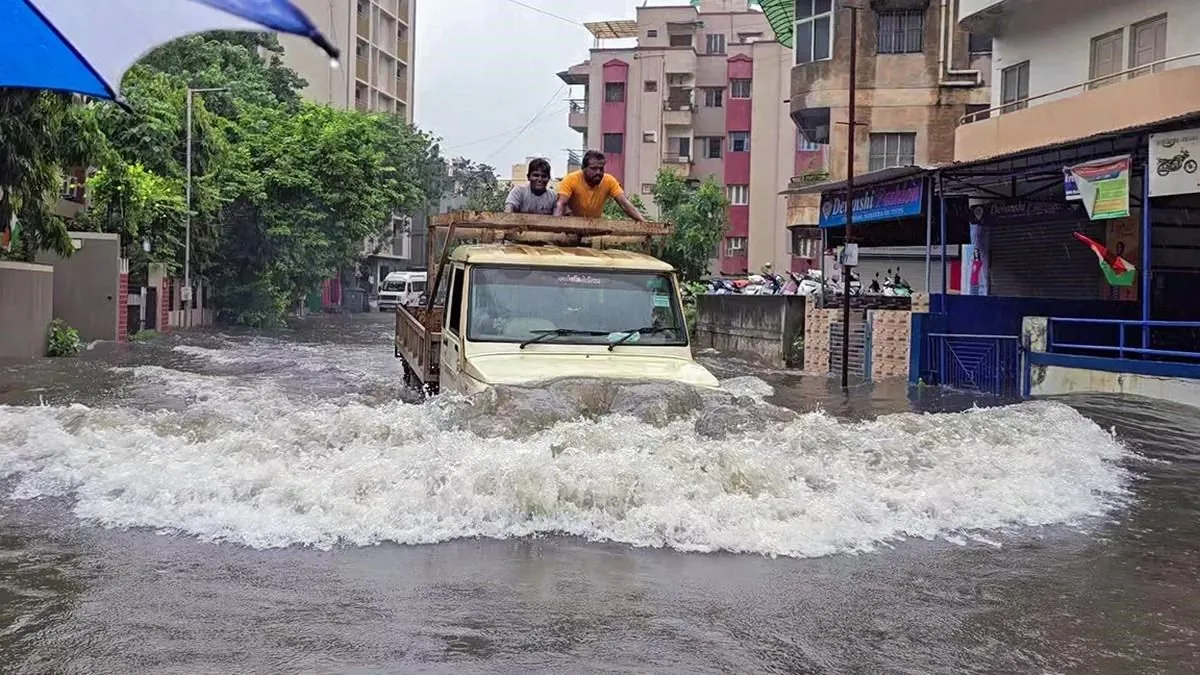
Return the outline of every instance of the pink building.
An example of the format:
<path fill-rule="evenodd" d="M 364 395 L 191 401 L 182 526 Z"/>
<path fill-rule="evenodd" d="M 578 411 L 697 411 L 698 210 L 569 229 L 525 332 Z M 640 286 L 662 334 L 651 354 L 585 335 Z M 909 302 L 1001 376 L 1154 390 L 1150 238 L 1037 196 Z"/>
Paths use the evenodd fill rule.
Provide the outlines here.
<path fill-rule="evenodd" d="M 638 7 L 636 19 L 586 23 L 596 40 L 588 59 L 558 74 L 565 83 L 582 90 L 571 101 L 568 124 L 583 135 L 582 149 L 599 149 L 607 155 L 607 168 L 631 193 L 640 195 L 653 210 L 650 192 L 659 169 L 667 168 L 696 181 L 712 176 L 725 187 L 730 200 L 729 229 L 717 255 L 717 269 L 726 275 L 757 269 L 769 261 L 779 270 L 807 268 L 817 251 L 793 250 L 785 198 L 779 194 L 794 176 L 825 169 L 825 148 L 801 139 L 788 113 L 792 52 L 776 42 L 762 12 L 750 9 L 747 0 L 701 0 L 698 6 Z M 571 151 L 568 169 L 575 169 L 581 152 Z"/>

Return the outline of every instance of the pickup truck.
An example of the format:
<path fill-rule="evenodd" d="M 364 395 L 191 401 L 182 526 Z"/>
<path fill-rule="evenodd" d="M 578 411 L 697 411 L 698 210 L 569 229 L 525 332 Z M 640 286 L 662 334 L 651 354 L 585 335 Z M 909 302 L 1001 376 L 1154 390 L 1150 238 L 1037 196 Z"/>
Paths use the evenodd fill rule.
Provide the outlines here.
<path fill-rule="evenodd" d="M 428 302 L 423 306 L 397 308 L 395 356 L 402 360 L 406 384 L 434 393 L 441 391 L 470 394 L 494 385 L 532 384 L 564 377 L 677 382 L 705 388 L 718 388 L 718 380 L 692 357 L 679 287 L 673 266 L 650 255 L 624 248 L 631 243 L 649 243 L 651 237 L 670 234 L 667 224 L 548 216 L 465 212 L 434 217 L 429 238 L 431 249 L 444 228 L 445 238 Z M 476 240 L 455 247 L 456 235 Z"/>

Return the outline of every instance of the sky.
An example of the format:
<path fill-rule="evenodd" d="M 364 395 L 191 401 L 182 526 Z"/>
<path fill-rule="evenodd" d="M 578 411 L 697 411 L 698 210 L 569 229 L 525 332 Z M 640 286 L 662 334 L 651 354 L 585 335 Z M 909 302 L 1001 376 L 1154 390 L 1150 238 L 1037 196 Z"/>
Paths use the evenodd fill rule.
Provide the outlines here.
<path fill-rule="evenodd" d="M 637 5 L 680 5 L 686 0 L 416 0 L 414 121 L 418 127 L 441 137 L 444 156 L 461 156 L 494 166 L 502 177 L 508 177 L 512 166 L 530 156 L 547 156 L 556 176 L 564 172 L 567 150 L 582 147 L 582 135 L 567 126 L 567 100 L 571 94 L 555 74 L 587 58 L 594 39 L 580 23 L 599 20 L 634 19 Z M 560 16 L 556 19 L 537 10 Z"/>

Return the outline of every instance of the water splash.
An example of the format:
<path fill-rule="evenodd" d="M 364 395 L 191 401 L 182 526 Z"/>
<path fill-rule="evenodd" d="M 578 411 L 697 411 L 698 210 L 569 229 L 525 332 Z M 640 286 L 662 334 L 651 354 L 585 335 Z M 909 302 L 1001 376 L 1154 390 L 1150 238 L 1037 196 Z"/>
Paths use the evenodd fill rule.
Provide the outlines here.
<path fill-rule="evenodd" d="M 723 551 L 795 556 L 863 552 L 903 538 L 969 537 L 1020 526 L 1076 523 L 1126 504 L 1130 474 L 1120 465 L 1127 452 L 1112 436 L 1065 405 L 1043 402 L 949 414 L 901 414 L 850 424 L 820 413 L 799 415 L 761 401 L 765 386 L 742 381 L 725 394 L 705 394 L 682 387 L 562 381 L 540 389 L 502 388 L 469 398 L 444 397 L 427 404 L 302 398 L 270 378 L 243 380 L 142 365 L 132 376 L 187 390 L 191 404 L 178 410 L 70 407 L 0 408 L 0 476 L 14 482 L 13 498 L 71 497 L 77 517 L 107 527 L 145 527 L 256 547 L 423 544 L 465 537 L 515 537 L 554 533 L 689 551 Z"/>

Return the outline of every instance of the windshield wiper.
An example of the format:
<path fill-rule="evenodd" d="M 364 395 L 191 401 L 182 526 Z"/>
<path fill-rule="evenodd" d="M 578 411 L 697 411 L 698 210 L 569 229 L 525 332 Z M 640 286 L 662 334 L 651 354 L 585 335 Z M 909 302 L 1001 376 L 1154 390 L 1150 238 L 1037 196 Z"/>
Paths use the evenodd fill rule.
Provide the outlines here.
<path fill-rule="evenodd" d="M 616 331 L 613 333 L 624 334 L 621 338 L 609 344 L 608 351 L 613 351 L 615 347 L 624 343 L 636 336 L 657 334 L 675 329 L 659 326 L 650 326 L 626 331 Z"/>
<path fill-rule="evenodd" d="M 599 331 L 565 329 L 542 330 L 530 331 L 536 336 L 523 342 L 518 347 L 523 350 L 528 345 L 539 342 L 550 337 L 578 335 L 593 336 L 600 336 L 607 335 L 610 333 Z"/>

